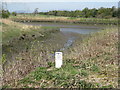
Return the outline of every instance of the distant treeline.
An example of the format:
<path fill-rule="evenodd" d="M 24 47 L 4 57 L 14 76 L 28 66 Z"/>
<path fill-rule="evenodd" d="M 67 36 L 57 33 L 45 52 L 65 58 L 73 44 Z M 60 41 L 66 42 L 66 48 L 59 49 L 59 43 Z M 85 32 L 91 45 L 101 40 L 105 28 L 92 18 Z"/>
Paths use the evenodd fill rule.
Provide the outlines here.
<path fill-rule="evenodd" d="M 62 16 L 69 17 L 77 17 L 90 18 L 94 18 L 92 17 L 99 18 L 113 18 L 118 16 L 118 7 L 117 9 L 114 5 L 112 8 L 106 8 L 102 7 L 98 9 L 94 8 L 93 9 L 85 8 L 82 10 L 69 11 L 65 10 L 63 11 L 59 10 L 55 10 L 47 12 L 39 12 L 39 14 L 46 15 Z"/>

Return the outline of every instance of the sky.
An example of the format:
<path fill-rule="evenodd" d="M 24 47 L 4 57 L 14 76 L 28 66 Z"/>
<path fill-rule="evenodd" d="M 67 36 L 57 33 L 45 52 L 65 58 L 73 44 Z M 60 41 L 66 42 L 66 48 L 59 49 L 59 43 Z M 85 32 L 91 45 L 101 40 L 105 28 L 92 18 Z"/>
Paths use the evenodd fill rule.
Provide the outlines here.
<path fill-rule="evenodd" d="M 35 8 L 39 8 L 38 11 L 43 12 L 55 10 L 70 10 L 68 11 L 75 10 L 81 10 L 85 8 L 85 7 L 92 8 L 98 8 L 103 7 L 108 8 L 114 6 L 116 6 L 117 8 L 118 4 L 118 0 L 84 0 L 84 3 L 83 0 L 60 0 L 58 3 L 58 0 L 2 0 L 7 2 L 7 6 L 4 7 L 6 8 L 11 12 L 21 12 L 30 13 L 34 12 Z"/>
<path fill-rule="evenodd" d="M 2 0 L 4 3 L 4 1 L 7 2 L 74 2 L 72 1 L 77 2 L 84 2 L 82 1 L 87 2 L 119 2 L 119 0 Z"/>

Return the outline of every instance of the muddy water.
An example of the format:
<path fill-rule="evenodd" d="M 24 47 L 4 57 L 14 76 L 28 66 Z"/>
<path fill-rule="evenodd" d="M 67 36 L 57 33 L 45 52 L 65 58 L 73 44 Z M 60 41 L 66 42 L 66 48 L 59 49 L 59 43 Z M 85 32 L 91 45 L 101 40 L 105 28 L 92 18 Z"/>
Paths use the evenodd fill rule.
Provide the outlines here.
<path fill-rule="evenodd" d="M 55 27 L 59 27 L 61 32 L 65 34 L 65 36 L 68 36 L 68 39 L 64 45 L 64 47 L 57 51 L 63 51 L 67 48 L 71 46 L 74 42 L 78 35 L 79 34 L 80 35 L 81 34 L 85 34 L 83 35 L 87 34 L 85 35 L 89 34 L 101 31 L 103 28 L 103 26 L 91 25 L 87 25 L 83 24 L 85 25 L 79 24 L 72 24 L 60 23 L 56 23 L 42 22 L 25 22 L 24 24 L 30 25 L 41 26 L 46 26 Z"/>
<path fill-rule="evenodd" d="M 92 33 L 97 32 L 104 28 L 103 26 L 93 25 L 78 24 L 72 24 L 60 23 L 56 23 L 42 22 L 25 22 L 24 24 L 30 25 L 41 26 L 46 26 L 55 27 L 59 27 L 61 32 L 65 33 L 68 32 L 76 33 L 81 34 L 88 34 Z"/>

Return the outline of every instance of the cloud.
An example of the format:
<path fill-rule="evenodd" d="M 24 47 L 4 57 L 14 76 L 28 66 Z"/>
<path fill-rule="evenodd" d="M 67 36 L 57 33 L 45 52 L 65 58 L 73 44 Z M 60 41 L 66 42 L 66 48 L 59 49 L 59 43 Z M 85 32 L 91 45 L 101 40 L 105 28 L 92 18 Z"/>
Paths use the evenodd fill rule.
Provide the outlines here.
<path fill-rule="evenodd" d="M 119 2 L 119 0 L 73 0 L 75 1 L 71 0 L 2 0 L 2 2 Z"/>

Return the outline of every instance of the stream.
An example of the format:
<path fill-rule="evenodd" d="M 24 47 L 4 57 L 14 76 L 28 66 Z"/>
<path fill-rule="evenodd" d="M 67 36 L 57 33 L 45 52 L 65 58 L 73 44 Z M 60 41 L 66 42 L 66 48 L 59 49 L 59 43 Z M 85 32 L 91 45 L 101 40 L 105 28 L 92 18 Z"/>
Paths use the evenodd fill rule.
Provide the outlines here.
<path fill-rule="evenodd" d="M 68 35 L 68 39 L 64 45 L 65 46 L 57 51 L 63 51 L 69 47 L 73 44 L 77 37 L 78 36 L 73 35 L 76 34 L 84 34 L 85 35 L 97 32 L 101 31 L 103 28 L 103 26 L 93 25 L 87 25 L 83 24 L 85 25 L 79 24 L 71 24 L 61 23 L 57 23 L 43 22 L 25 22 L 23 23 L 29 25 L 42 26 L 46 26 L 55 27 L 59 27 L 61 32 L 66 35 Z"/>

